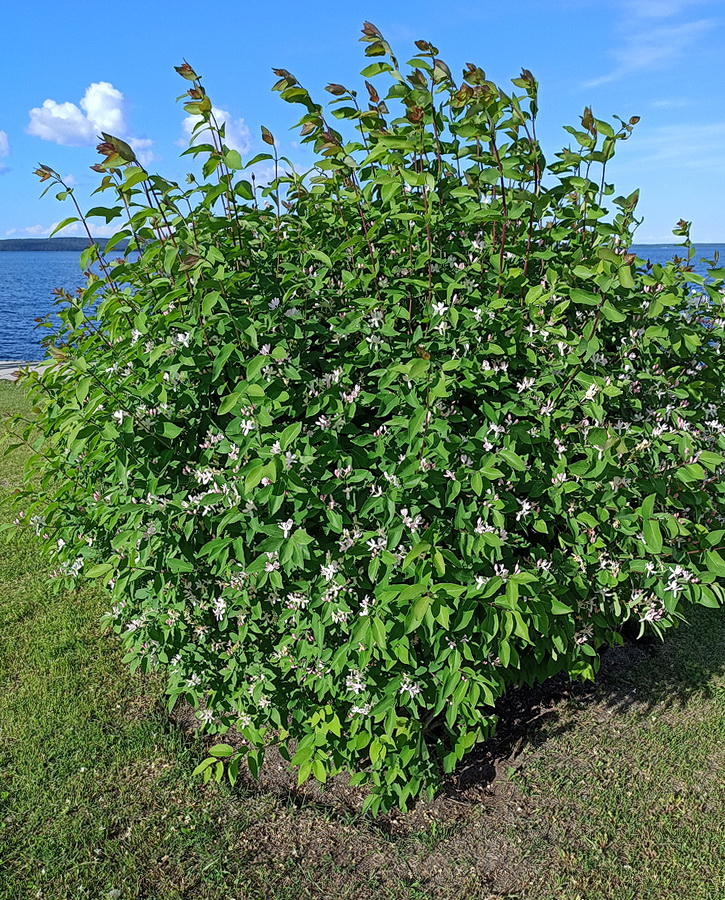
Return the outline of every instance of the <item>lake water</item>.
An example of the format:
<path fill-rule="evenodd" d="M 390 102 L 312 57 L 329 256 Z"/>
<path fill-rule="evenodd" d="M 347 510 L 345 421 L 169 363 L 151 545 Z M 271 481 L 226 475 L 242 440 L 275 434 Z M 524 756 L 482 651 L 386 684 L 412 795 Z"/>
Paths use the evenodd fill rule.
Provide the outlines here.
<path fill-rule="evenodd" d="M 54 288 L 61 287 L 71 292 L 85 283 L 79 268 L 79 254 L 74 251 L 2 251 L 0 255 L 0 360 L 27 361 L 39 360 L 43 356 L 40 339 L 48 329 L 38 329 L 33 319 L 45 317 L 49 312 L 54 319 Z M 659 244 L 655 245 L 635 245 L 631 248 L 637 255 L 654 263 L 664 263 L 683 250 L 675 245 Z M 720 266 L 725 265 L 725 244 L 700 244 L 696 258 L 704 257 L 712 259 L 715 249 L 720 251 Z M 695 271 L 705 275 L 705 266 L 696 262 Z"/>

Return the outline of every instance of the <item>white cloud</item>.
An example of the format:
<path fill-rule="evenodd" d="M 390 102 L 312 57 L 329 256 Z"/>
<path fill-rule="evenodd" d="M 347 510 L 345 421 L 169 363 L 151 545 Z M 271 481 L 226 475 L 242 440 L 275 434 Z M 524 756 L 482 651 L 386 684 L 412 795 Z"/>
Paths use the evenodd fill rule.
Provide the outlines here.
<path fill-rule="evenodd" d="M 709 4 L 713 0 L 621 0 L 618 4 L 620 16 L 617 26 L 617 44 L 610 54 L 616 61 L 615 67 L 608 73 L 586 83 L 584 87 L 594 87 L 617 80 L 637 71 L 662 69 L 685 56 L 702 35 L 712 29 L 717 23 L 717 19 L 703 18 L 687 21 L 690 8 Z"/>
<path fill-rule="evenodd" d="M 625 7 L 629 15 L 639 18 L 665 18 L 680 14 L 691 6 L 709 2 L 711 0 L 627 0 Z"/>
<path fill-rule="evenodd" d="M 6 235 L 26 236 L 40 238 L 49 236 L 57 226 L 59 222 L 55 222 L 48 226 L 39 224 L 22 228 L 14 228 L 5 232 Z M 86 234 L 80 223 L 73 223 L 61 230 L 57 235 L 66 237 Z"/>
<path fill-rule="evenodd" d="M 122 229 L 122 224 L 118 222 L 113 224 L 91 225 L 89 226 L 92 234 L 95 237 L 110 237 L 112 236 Z"/>
<path fill-rule="evenodd" d="M 29 134 L 63 145 L 72 146 L 86 146 L 95 144 L 101 131 L 127 140 L 138 153 L 138 159 L 145 164 L 155 158 L 150 149 L 152 140 L 129 136 L 125 116 L 125 102 L 123 94 L 107 81 L 93 82 L 86 90 L 79 106 L 69 101 L 59 103 L 51 99 L 46 99 L 42 106 L 31 109 L 29 113 L 30 121 L 27 130 Z"/>
<path fill-rule="evenodd" d="M 713 19 L 703 19 L 675 25 L 662 25 L 654 28 L 644 24 L 630 23 L 626 34 L 621 40 L 621 45 L 612 53 L 619 64 L 609 73 L 587 82 L 585 87 L 594 87 L 617 80 L 636 71 L 663 68 L 668 63 L 680 59 L 692 46 L 702 34 L 712 29 L 717 21 Z"/>
<path fill-rule="evenodd" d="M 229 112 L 213 106 L 212 111 L 218 125 L 225 123 L 225 143 L 231 149 L 235 149 L 241 154 L 247 153 L 251 145 L 251 134 L 243 119 L 233 119 Z M 185 146 L 192 138 L 194 127 L 202 120 L 200 116 L 190 115 L 184 118 L 182 125 L 187 139 L 179 141 L 180 145 Z M 209 141 L 208 129 L 202 129 L 193 136 L 193 143 L 204 143 Z"/>
<path fill-rule="evenodd" d="M 257 163 L 249 169 L 245 170 L 245 178 L 249 178 L 250 173 L 254 173 L 256 184 L 260 187 L 264 187 L 273 181 L 275 176 L 274 164 L 264 163 Z M 279 174 L 283 175 L 287 169 L 286 165 L 279 166 Z"/>
<path fill-rule="evenodd" d="M 46 99 L 41 107 L 37 107 L 30 110 L 30 120 L 27 130 L 29 134 L 63 145 L 72 146 L 85 146 L 93 143 L 97 135 L 97 130 L 76 105 L 70 102 L 58 103 L 51 99 Z"/>
<path fill-rule="evenodd" d="M 88 120 L 99 131 L 104 131 L 119 136 L 126 133 L 126 127 L 124 119 L 123 108 L 124 99 L 123 94 L 107 82 L 93 83 L 88 87 L 80 104 L 85 113 Z"/>
<path fill-rule="evenodd" d="M 662 98 L 664 99 L 653 100 L 650 105 L 655 108 L 667 109 L 682 108 L 688 106 L 688 101 L 681 98 Z"/>
<path fill-rule="evenodd" d="M 145 166 L 158 158 L 151 149 L 153 142 L 151 139 L 136 138 L 130 137 L 128 142 L 136 154 L 138 160 Z"/>
<path fill-rule="evenodd" d="M 679 171 L 685 168 L 699 168 L 722 169 L 725 163 L 725 121 L 712 123 L 699 125 L 678 124 L 664 125 L 652 129 L 628 143 L 627 152 L 630 166 L 636 166 L 640 172 L 643 164 L 658 163 L 658 170 L 673 167 Z"/>

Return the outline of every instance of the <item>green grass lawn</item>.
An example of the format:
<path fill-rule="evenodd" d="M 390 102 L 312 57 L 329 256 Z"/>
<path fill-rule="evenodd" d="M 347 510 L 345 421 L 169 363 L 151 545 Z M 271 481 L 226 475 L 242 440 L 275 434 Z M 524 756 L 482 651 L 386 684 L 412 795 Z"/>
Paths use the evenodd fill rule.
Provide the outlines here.
<path fill-rule="evenodd" d="M 575 689 L 559 700 L 553 692 L 519 740 L 501 738 L 477 763 L 492 759 L 498 775 L 492 782 L 458 773 L 471 784 L 407 813 L 372 822 L 321 797 L 310 799 L 270 788 L 203 786 L 189 774 L 204 751 L 201 742 L 180 732 L 164 713 L 160 681 L 127 673 L 116 641 L 98 626 L 105 599 L 89 587 L 75 594 L 54 594 L 34 536 L 0 544 L 0 900 L 83 898 L 245 900 L 295 898 L 517 898 L 537 900 L 646 900 L 724 900 L 725 880 L 725 612 L 702 609 L 662 647 L 612 654 L 595 689 Z M 6 496 L 19 484 L 23 459 L 0 457 L 0 496 Z M 0 412 L 22 409 L 25 401 L 19 387 L 0 381 Z"/>

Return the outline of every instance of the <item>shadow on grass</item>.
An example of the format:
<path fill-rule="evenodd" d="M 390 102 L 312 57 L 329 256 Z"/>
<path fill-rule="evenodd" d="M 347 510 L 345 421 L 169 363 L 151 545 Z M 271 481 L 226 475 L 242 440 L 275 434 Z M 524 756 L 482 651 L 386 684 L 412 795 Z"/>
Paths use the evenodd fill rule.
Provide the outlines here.
<path fill-rule="evenodd" d="M 624 716 L 632 712 L 645 717 L 655 707 L 685 707 L 692 697 L 714 695 L 718 676 L 725 674 L 725 610 L 696 607 L 691 610 L 689 623 L 668 633 L 663 643 L 657 637 L 626 638 L 623 645 L 604 651 L 599 673 L 593 683 L 572 682 L 562 673 L 535 687 L 510 689 L 496 706 L 499 722 L 495 736 L 472 750 L 446 780 L 434 801 L 419 800 L 405 817 L 408 824 L 401 831 L 408 833 L 432 817 L 444 821 L 455 820 L 473 805 L 502 806 L 509 798 L 511 786 L 504 776 L 518 767 L 517 757 L 576 727 L 576 717 L 571 711 L 599 705 L 612 716 Z M 269 752 L 257 782 L 240 768 L 240 779 L 234 792 L 239 796 L 271 796 L 291 807 L 313 811 L 329 820 L 347 824 L 358 817 L 365 789 L 350 787 L 346 776 L 335 777 L 325 788 L 315 783 L 296 787 L 296 773 L 288 771 L 286 762 L 275 752 Z M 198 736 L 196 713 L 180 704 L 170 718 L 169 728 L 182 730 L 192 752 L 202 758 L 206 749 L 218 739 Z M 394 839 L 401 823 L 399 814 L 393 813 L 368 823 L 374 830 Z M 234 734 L 227 734 L 222 739 L 234 744 Z"/>
<path fill-rule="evenodd" d="M 646 717 L 655 708 L 684 708 L 694 696 L 713 697 L 725 689 L 717 685 L 718 677 L 725 674 L 725 609 L 694 607 L 687 623 L 668 633 L 663 642 L 651 635 L 638 640 L 627 634 L 623 645 L 611 648 L 603 653 L 599 672 L 593 683 L 572 682 L 562 673 L 533 688 L 510 689 L 495 707 L 500 720 L 495 735 L 466 756 L 443 788 L 443 794 L 464 799 L 473 787 L 484 788 L 494 782 L 501 773 L 517 767 L 516 760 L 524 749 L 532 749 L 576 726 L 574 717 L 563 714 L 569 701 L 581 708 L 598 703 L 612 715 L 623 716 L 631 712 Z"/>

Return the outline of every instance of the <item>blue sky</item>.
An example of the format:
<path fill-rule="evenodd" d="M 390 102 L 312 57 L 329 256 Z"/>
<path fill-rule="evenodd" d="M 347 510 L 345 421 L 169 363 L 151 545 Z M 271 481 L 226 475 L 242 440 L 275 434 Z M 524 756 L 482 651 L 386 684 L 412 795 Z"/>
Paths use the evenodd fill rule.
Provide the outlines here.
<path fill-rule="evenodd" d="M 4 39 L 0 67 L 4 90 L 0 106 L 0 238 L 45 236 L 56 222 L 73 213 L 49 194 L 43 200 L 32 171 L 39 161 L 70 177 L 84 209 L 100 201 L 90 196 L 100 177 L 88 168 L 97 161 L 95 136 L 102 128 L 130 141 L 150 168 L 180 179 L 191 165 L 178 157 L 188 139 L 183 108 L 173 101 L 187 86 L 172 68 L 185 58 L 203 76 L 207 91 L 227 122 L 228 141 L 249 158 L 262 150 L 260 124 L 271 129 L 282 153 L 304 168 L 313 157 L 296 143 L 298 110 L 270 92 L 273 66 L 289 69 L 320 103 L 329 98 L 323 87 L 332 81 L 365 90 L 358 72 L 367 64 L 358 38 L 363 20 L 371 20 L 383 33 L 402 62 L 413 56 L 415 38 L 432 41 L 457 77 L 466 61 L 480 65 L 491 79 L 505 85 L 526 66 L 540 82 L 539 129 L 547 159 L 570 139 L 561 126 L 576 123 L 585 105 L 591 105 L 596 118 L 641 116 L 631 140 L 622 144 L 607 176 L 621 193 L 641 189 L 639 242 L 668 242 L 677 219 L 692 219 L 695 242 L 725 242 L 725 56 L 725 0 L 479 0 L 435 2 L 392 0 L 250 4 L 225 0 L 158 2 L 131 5 L 95 5 L 88 2 L 37 0 L 29 7 L 8 3 L 2 17 Z M 101 221 L 94 233 L 105 234 Z"/>

